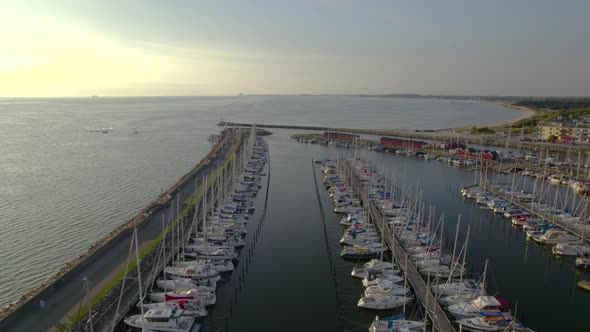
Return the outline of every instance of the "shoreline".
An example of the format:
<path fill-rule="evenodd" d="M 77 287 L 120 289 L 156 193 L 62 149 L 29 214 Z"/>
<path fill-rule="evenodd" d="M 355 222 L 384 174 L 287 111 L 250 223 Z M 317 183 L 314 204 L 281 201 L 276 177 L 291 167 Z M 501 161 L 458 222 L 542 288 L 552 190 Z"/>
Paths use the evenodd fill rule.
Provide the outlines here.
<path fill-rule="evenodd" d="M 512 103 L 500 100 L 494 101 L 480 101 L 484 103 L 492 103 L 507 108 L 518 110 L 520 113 L 518 117 L 506 120 L 476 124 L 469 124 L 464 126 L 458 127 L 435 129 L 434 132 L 424 132 L 420 134 L 430 134 L 431 138 L 455 138 L 459 137 L 464 138 L 471 138 L 473 139 L 494 136 L 502 135 L 504 134 L 499 132 L 493 135 L 485 134 L 472 134 L 464 131 L 469 130 L 473 127 L 480 128 L 489 127 L 497 130 L 503 127 L 511 126 L 520 121 L 534 117 L 539 113 L 535 110 L 527 107 L 513 105 Z M 410 132 L 414 130 L 406 130 Z"/>
<path fill-rule="evenodd" d="M 517 106 L 511 103 L 504 101 L 494 101 L 493 103 L 500 106 L 520 111 L 520 115 L 516 118 L 506 121 L 492 123 L 487 126 L 492 127 L 496 127 L 501 126 L 505 124 L 510 124 L 511 125 L 522 120 L 534 117 L 538 113 L 534 109 L 527 107 L 521 106 Z"/>
<path fill-rule="evenodd" d="M 489 127 L 493 128 L 512 125 L 519 121 L 531 118 L 537 115 L 537 111 L 533 109 L 527 107 L 521 106 L 517 106 L 505 101 L 498 100 L 496 101 L 480 101 L 483 103 L 489 103 L 511 109 L 518 110 L 520 113 L 518 117 L 506 120 L 501 120 L 493 122 L 487 122 L 476 124 L 468 124 L 464 126 L 458 127 L 435 129 L 440 132 L 442 131 L 463 130 L 473 127 L 481 128 L 484 127 Z"/>
<path fill-rule="evenodd" d="M 160 194 L 140 210 L 134 213 L 130 218 L 107 234 L 91 244 L 89 248 L 67 262 L 58 270 L 48 275 L 46 279 L 16 299 L 0 308 L 0 327 L 4 324 L 9 324 L 9 317 L 14 314 L 22 310 L 26 310 L 34 300 L 40 300 L 42 295 L 47 292 L 54 292 L 56 288 L 61 287 L 59 283 L 64 278 L 70 278 L 70 274 L 75 273 L 76 269 L 81 268 L 88 261 L 108 247 L 121 236 L 126 232 L 147 222 L 153 213 L 169 203 L 173 195 L 188 181 L 198 172 L 207 167 L 217 158 L 217 152 L 221 150 L 226 144 L 230 143 L 230 137 L 234 134 L 230 131 L 223 130 L 221 134 L 223 138 L 211 147 L 209 151 L 194 167 L 184 174 L 163 193 Z M 42 296 L 46 300 L 48 296 Z"/>

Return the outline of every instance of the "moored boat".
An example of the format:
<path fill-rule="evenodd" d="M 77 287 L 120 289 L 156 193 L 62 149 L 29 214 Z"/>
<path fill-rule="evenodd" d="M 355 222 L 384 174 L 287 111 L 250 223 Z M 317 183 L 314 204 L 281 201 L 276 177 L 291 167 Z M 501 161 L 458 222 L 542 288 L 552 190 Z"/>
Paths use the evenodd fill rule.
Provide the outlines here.
<path fill-rule="evenodd" d="M 192 329 L 194 322 L 194 317 L 189 317 L 183 316 L 183 310 L 169 309 L 152 309 L 147 311 L 144 315 L 135 315 L 125 318 L 124 321 L 127 325 L 142 329 L 154 331 L 177 332 L 187 332 Z"/>

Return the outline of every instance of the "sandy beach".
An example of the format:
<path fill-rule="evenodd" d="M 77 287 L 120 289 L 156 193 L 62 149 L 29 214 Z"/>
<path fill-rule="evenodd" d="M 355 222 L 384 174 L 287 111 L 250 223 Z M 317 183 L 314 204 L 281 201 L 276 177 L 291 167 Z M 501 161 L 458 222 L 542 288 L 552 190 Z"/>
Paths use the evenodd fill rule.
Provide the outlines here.
<path fill-rule="evenodd" d="M 534 116 L 537 114 L 534 110 L 527 107 L 517 106 L 507 102 L 503 101 L 492 101 L 489 103 L 493 103 L 503 107 L 517 110 L 521 111 L 518 117 L 511 119 L 493 122 L 487 123 L 478 123 L 470 124 L 466 126 L 454 128 L 449 128 L 441 129 L 441 131 L 452 130 L 465 130 L 466 128 L 470 128 L 474 126 L 479 128 L 486 127 L 496 127 L 507 126 L 514 123 Z"/>

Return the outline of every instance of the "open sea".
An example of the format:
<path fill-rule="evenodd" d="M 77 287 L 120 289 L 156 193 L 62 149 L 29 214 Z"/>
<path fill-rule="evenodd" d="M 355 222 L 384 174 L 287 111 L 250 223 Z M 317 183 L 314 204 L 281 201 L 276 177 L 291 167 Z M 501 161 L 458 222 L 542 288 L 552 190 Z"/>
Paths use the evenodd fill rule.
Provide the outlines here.
<path fill-rule="evenodd" d="M 10 303 L 40 283 L 90 247 L 97 240 L 124 222 L 194 166 L 208 151 L 211 145 L 207 138 L 221 129 L 215 125 L 219 120 L 275 124 L 316 125 L 375 129 L 400 128 L 432 129 L 505 121 L 519 116 L 519 111 L 493 104 L 467 101 L 362 97 L 296 96 L 237 96 L 233 97 L 173 97 L 14 99 L 0 99 L 0 228 L 0 306 Z M 300 183 L 287 178 L 273 179 L 269 195 L 269 214 L 273 218 L 269 231 L 276 227 L 288 238 L 293 221 L 310 222 L 313 215 L 289 201 L 314 190 L 310 167 L 303 174 L 307 179 Z M 296 131 L 283 130 L 270 138 L 272 156 L 286 154 L 297 144 L 287 137 Z M 288 175 L 303 171 L 295 166 L 306 161 L 312 156 L 292 155 L 273 162 Z M 314 270 L 293 268 L 284 273 L 297 273 L 302 286 L 313 286 L 312 282 L 321 283 L 327 277 Z M 324 244 L 313 244 L 323 238 L 315 236 L 300 238 L 310 246 L 305 255 L 313 256 Z M 281 191 L 291 186 L 298 188 L 285 197 Z M 284 247 L 285 252 L 301 250 L 293 242 L 291 247 Z M 272 256 L 275 249 L 268 249 L 264 255 Z M 293 239 L 302 234 L 293 229 Z M 465 204 L 455 200 L 444 204 Z M 317 154 L 323 151 L 312 148 L 310 152 Z M 307 280 L 307 273 L 313 273 L 314 278 Z M 261 249 L 267 245 L 261 237 Z M 330 273 L 327 264 L 322 273 Z M 285 261 L 291 268 L 296 262 Z M 316 306 L 327 304 L 320 299 Z M 297 217 L 288 213 L 304 213 Z M 268 271 L 259 271 L 264 275 L 270 275 Z M 102 133 L 103 128 L 112 130 Z"/>

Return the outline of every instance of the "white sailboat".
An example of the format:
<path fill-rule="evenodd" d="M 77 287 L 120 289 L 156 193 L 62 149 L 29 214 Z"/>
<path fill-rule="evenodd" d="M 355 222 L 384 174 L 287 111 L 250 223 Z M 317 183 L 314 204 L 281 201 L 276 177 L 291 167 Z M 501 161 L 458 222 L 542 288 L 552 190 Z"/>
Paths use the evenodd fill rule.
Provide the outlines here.
<path fill-rule="evenodd" d="M 421 331 L 425 326 L 425 322 L 407 320 L 403 319 L 403 316 L 399 316 L 381 319 L 377 315 L 375 319 L 371 324 L 369 328 L 369 332 L 388 332 L 417 331 Z"/>
<path fill-rule="evenodd" d="M 191 317 L 183 316 L 183 310 L 175 309 L 151 309 L 142 315 L 135 315 L 125 318 L 124 321 L 127 325 L 145 330 L 171 332 L 189 332 L 192 328 L 195 318 Z"/>
<path fill-rule="evenodd" d="M 466 302 L 450 305 L 452 306 L 447 307 L 447 311 L 452 315 L 460 319 L 465 318 L 474 317 L 483 314 L 509 314 L 510 310 L 506 308 L 508 304 L 503 300 L 493 296 L 480 296 L 473 300 Z"/>

